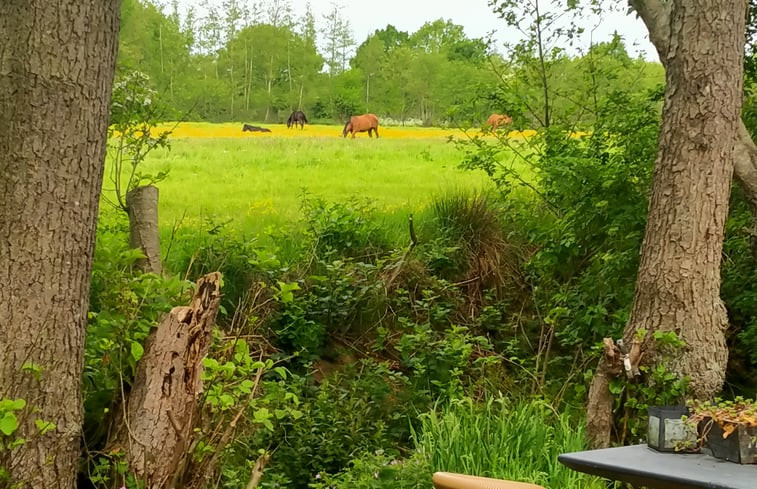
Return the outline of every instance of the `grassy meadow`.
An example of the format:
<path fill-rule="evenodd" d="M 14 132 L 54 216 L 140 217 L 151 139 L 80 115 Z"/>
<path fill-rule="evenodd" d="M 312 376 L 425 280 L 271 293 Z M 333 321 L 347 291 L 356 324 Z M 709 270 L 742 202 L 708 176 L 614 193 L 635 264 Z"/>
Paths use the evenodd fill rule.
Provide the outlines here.
<path fill-rule="evenodd" d="M 227 223 L 238 231 L 247 234 L 257 234 L 271 228 L 281 229 L 298 223 L 303 194 L 333 202 L 340 202 L 355 198 L 367 201 L 392 224 L 404 229 L 408 213 L 422 214 L 435 195 L 459 188 L 483 190 L 491 186 L 484 172 L 460 170 L 458 165 L 462 158 L 461 152 L 448 140 L 449 136 L 465 137 L 461 131 L 452 129 L 403 127 L 380 127 L 381 139 L 369 139 L 366 133 L 358 134 L 355 140 L 342 138 L 340 126 L 306 125 L 304 129 L 287 129 L 285 125 L 262 125 L 271 129 L 271 133 L 241 132 L 241 124 L 182 123 L 172 131 L 170 150 L 158 149 L 149 154 L 140 171 L 148 175 L 168 170 L 168 178 L 158 184 L 160 191 L 160 217 L 162 232 L 167 234 L 176 223 L 186 226 L 209 222 Z M 106 173 L 105 194 L 112 187 Z"/>

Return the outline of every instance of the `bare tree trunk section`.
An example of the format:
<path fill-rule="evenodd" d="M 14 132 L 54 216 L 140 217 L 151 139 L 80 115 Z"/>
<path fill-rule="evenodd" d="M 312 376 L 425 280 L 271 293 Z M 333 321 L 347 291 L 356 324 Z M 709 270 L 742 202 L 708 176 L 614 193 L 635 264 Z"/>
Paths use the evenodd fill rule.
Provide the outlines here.
<path fill-rule="evenodd" d="M 174 308 L 148 337 L 144 355 L 138 364 L 133 389 L 128 398 L 125 419 L 121 420 L 116 438 L 115 445 L 124 449 L 131 469 L 146 482 L 148 489 L 166 489 L 170 487 L 186 453 L 191 436 L 198 399 L 202 389 L 202 361 L 209 349 L 220 300 L 220 273 L 215 272 L 202 277 L 198 282 L 195 294 L 189 306 Z"/>
<path fill-rule="evenodd" d="M 586 431 L 589 445 L 594 448 L 606 448 L 610 446 L 611 442 L 611 431 L 613 419 L 613 399 L 610 393 L 610 382 L 616 372 L 610 372 L 609 363 L 605 357 L 602 357 L 589 389 L 587 409 Z"/>
<path fill-rule="evenodd" d="M 734 173 L 736 178 L 744 189 L 745 195 L 750 205 L 755 223 L 757 223 L 757 148 L 743 122 L 739 128 L 739 143 L 736 148 L 736 156 L 734 164 Z"/>
<path fill-rule="evenodd" d="M 1 457 L 0 465 L 10 470 L 12 482 L 20 487 L 73 489 L 78 465 L 82 416 L 81 377 L 95 232 L 106 147 L 108 115 L 116 57 L 120 4 L 118 0 L 63 0 L 55 2 L 40 0 L 12 0 L 3 2 L 0 17 L 0 237 L 0 398 L 23 398 L 28 402 L 17 436 L 26 439 L 26 443 Z M 40 437 L 33 421 L 37 418 L 54 423 L 57 428 Z M 42 369 L 39 380 L 21 369 L 33 364 Z"/>
<path fill-rule="evenodd" d="M 710 399 L 722 389 L 728 353 L 724 333 L 728 323 L 725 308 L 720 298 L 720 264 L 731 183 L 739 138 L 742 85 L 746 1 L 742 0 L 678 0 L 667 3 L 640 0 L 633 3 L 647 24 L 666 70 L 666 91 L 658 153 L 633 307 L 624 332 L 624 343 L 631 344 L 637 330 L 676 332 L 687 344 L 676 363 L 668 366 L 673 372 L 690 377 L 690 395 Z M 587 419 L 599 418 L 612 404 L 611 393 L 603 386 L 607 381 L 599 371 L 592 384 L 587 413 Z M 609 440 L 609 424 L 590 425 L 589 438 L 598 446 Z M 659 359 L 649 333 L 643 346 L 646 364 L 655 364 Z M 649 8 L 659 9 L 651 15 Z"/>
<path fill-rule="evenodd" d="M 667 69 L 668 57 L 668 51 L 671 40 L 670 23 L 670 15 L 673 2 L 665 2 L 661 0 L 629 0 L 629 4 L 639 15 L 647 27 L 651 40 L 657 51 L 661 62 Z M 741 185 L 752 210 L 753 220 L 757 227 L 757 148 L 742 121 L 739 127 L 738 135 L 739 141 L 735 155 L 734 168 L 734 176 Z"/>
<path fill-rule="evenodd" d="M 158 210 L 159 192 L 158 188 L 152 185 L 138 187 L 128 192 L 126 198 L 130 227 L 130 246 L 134 249 L 141 249 L 146 257 L 137 262 L 138 267 L 143 271 L 158 274 L 162 273 L 158 224 Z"/>

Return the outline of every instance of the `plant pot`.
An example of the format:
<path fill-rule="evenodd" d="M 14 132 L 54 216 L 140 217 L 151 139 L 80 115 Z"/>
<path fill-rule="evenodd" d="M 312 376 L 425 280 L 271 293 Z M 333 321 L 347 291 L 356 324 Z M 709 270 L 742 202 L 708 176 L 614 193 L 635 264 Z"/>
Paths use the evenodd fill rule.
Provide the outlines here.
<path fill-rule="evenodd" d="M 697 442 L 698 438 L 696 427 L 682 420 L 682 416 L 689 415 L 688 409 L 684 406 L 653 406 L 648 408 L 648 426 L 647 443 L 649 447 L 662 452 L 694 452 L 699 451 Z"/>
<path fill-rule="evenodd" d="M 757 427 L 748 427 L 741 425 L 736 427 L 736 429 L 725 438 L 723 438 L 723 430 L 718 424 L 713 422 L 706 436 L 706 442 L 707 446 L 711 451 L 713 456 L 720 459 L 742 464 L 757 464 Z"/>

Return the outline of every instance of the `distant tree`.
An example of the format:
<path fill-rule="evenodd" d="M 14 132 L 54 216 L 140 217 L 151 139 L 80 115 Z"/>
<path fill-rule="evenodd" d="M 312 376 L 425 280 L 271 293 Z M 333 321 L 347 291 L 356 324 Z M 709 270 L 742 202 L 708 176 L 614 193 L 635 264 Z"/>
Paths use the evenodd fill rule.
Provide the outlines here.
<path fill-rule="evenodd" d="M 352 36 L 350 22 L 341 15 L 341 7 L 336 4 L 332 3 L 332 8 L 327 14 L 323 16 L 325 24 L 321 31 L 326 42 L 325 51 L 326 49 L 325 58 L 326 63 L 329 68 L 329 75 L 333 77 L 345 71 L 347 64 L 349 51 L 354 46 L 355 42 Z"/>
<path fill-rule="evenodd" d="M 294 22 L 292 14 L 291 0 L 269 0 L 266 6 L 267 23 L 275 27 L 285 27 L 290 28 L 293 26 Z"/>
<path fill-rule="evenodd" d="M 371 35 L 358 49 L 355 56 L 351 61 L 351 65 L 356 68 L 360 69 L 365 79 L 365 100 L 366 106 L 369 106 L 371 90 L 371 82 L 373 77 L 375 86 L 376 76 L 380 74 L 383 65 L 385 61 L 386 52 L 384 43 L 377 35 Z"/>
<path fill-rule="evenodd" d="M 119 1 L 100 0 L 22 1 L 4 3 L 0 21 L 0 227 L 0 325 L 0 399 L 15 399 L 16 413 L 4 413 L 2 427 L 3 445 L 0 449 L 0 483 L 3 487 L 74 488 L 79 459 L 82 416 L 81 384 L 89 292 L 98 207 L 106 145 L 109 103 L 115 68 L 119 20 Z M 17 440 L 12 448 L 4 443 L 10 439 Z"/>

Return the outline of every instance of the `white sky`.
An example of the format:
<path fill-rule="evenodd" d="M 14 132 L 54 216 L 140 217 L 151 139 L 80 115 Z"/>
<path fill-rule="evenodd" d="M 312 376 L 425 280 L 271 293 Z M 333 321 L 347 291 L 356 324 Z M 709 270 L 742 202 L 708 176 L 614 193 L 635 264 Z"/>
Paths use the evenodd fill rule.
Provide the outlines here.
<path fill-rule="evenodd" d="M 425 23 L 441 18 L 463 26 L 468 37 L 485 37 L 490 31 L 495 31 L 494 39 L 500 44 L 518 40 L 518 34 L 507 27 L 504 21 L 498 18 L 487 4 L 489 0 L 309 0 L 318 28 L 324 24 L 323 16 L 332 9 L 334 4 L 340 7 L 342 17 L 349 20 L 354 37 L 358 45 L 377 29 L 385 28 L 390 23 L 398 29 L 410 33 L 415 31 Z M 592 15 L 581 24 L 588 30 L 582 37 L 583 46 L 588 46 L 589 42 L 588 32 L 595 28 L 593 35 L 594 42 L 608 41 L 615 30 L 624 38 L 629 53 L 633 56 L 640 54 L 649 60 L 657 60 L 656 52 L 649 42 L 645 25 L 634 15 L 625 15 L 626 2 L 621 0 L 608 0 L 617 8 L 622 8 L 622 12 L 606 12 L 601 19 Z M 307 0 L 292 0 L 290 4 L 297 19 L 305 12 Z M 179 4 L 185 6 L 194 5 L 200 14 L 200 0 L 179 0 Z"/>

